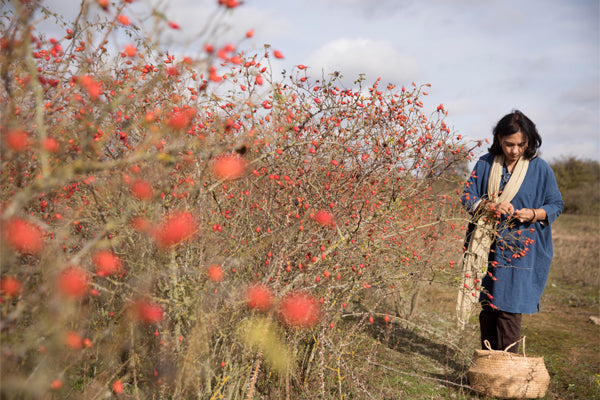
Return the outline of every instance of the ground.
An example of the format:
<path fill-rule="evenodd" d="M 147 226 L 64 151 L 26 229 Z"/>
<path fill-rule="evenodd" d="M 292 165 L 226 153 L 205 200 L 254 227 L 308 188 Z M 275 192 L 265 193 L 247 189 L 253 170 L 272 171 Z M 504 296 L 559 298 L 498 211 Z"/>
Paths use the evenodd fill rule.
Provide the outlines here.
<path fill-rule="evenodd" d="M 545 400 L 600 399 L 600 327 L 592 322 L 591 315 L 600 317 L 599 302 L 600 250 L 600 219 L 596 217 L 562 215 L 553 226 L 555 254 L 549 280 L 541 302 L 542 311 L 534 315 L 523 315 L 523 326 L 527 355 L 543 357 L 551 379 Z M 478 347 L 479 338 L 477 317 L 474 313 L 464 332 L 459 331 L 453 319 L 457 290 L 446 283 L 433 282 L 427 285 L 416 317 L 411 322 L 393 318 L 390 324 L 374 324 L 369 337 L 365 338 L 364 355 L 369 365 L 366 386 L 370 393 L 365 396 L 381 399 L 405 398 L 416 399 L 483 399 L 469 389 L 466 372 L 474 349 Z"/>

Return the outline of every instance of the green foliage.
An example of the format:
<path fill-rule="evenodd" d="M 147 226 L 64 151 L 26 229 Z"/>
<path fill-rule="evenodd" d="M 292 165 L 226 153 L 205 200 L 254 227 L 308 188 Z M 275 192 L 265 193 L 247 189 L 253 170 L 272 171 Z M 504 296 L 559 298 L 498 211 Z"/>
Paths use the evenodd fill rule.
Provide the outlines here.
<path fill-rule="evenodd" d="M 592 160 L 583 160 L 572 156 L 552 163 L 551 166 L 555 173 L 559 188 L 565 202 L 564 213 L 587 215 L 600 215 L 600 162 Z"/>

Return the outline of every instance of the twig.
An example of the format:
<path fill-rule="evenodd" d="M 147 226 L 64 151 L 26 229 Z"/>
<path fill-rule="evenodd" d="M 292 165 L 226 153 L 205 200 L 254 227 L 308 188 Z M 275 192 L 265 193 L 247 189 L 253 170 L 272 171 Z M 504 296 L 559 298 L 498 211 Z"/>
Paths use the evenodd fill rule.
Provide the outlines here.
<path fill-rule="evenodd" d="M 372 365 L 386 369 L 392 371 L 396 373 L 405 375 L 418 378 L 427 379 L 447 384 L 466 389 L 473 390 L 470 386 L 456 383 L 454 382 L 438 378 L 416 374 L 398 370 L 369 360 L 368 363 Z"/>
<path fill-rule="evenodd" d="M 440 334 L 421 325 L 412 322 L 406 319 L 400 317 L 394 316 L 389 316 L 390 322 L 399 321 L 420 329 L 430 334 L 431 335 L 436 336 L 444 340 L 444 344 L 445 344 L 462 354 L 464 351 L 457 345 L 453 343 L 446 341 L 444 337 Z M 347 313 L 342 315 L 342 318 L 353 317 L 365 317 L 366 313 L 362 313 Z M 387 314 L 378 313 L 372 313 L 371 316 L 378 316 L 383 317 Z"/>

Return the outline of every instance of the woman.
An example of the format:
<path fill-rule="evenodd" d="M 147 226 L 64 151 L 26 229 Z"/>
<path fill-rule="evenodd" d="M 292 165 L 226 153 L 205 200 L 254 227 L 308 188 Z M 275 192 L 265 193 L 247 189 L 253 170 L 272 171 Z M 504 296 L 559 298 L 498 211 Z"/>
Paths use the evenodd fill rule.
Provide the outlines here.
<path fill-rule="evenodd" d="M 469 257 L 477 253 L 487 255 L 487 272 L 483 276 L 479 301 L 482 305 L 480 321 L 482 348 L 486 339 L 493 349 L 503 350 L 520 339 L 522 313 L 535 314 L 540 308 L 539 302 L 546 283 L 553 254 L 551 230 L 550 225 L 562 212 L 564 204 L 553 172 L 549 165 L 536 154 L 542 142 L 534 123 L 520 111 L 514 111 L 501 119 L 493 130 L 493 143 L 488 153 L 479 159 L 465 186 L 462 203 L 474 217 L 467 233 L 467 250 L 463 262 L 468 263 Z M 516 352 L 518 346 L 513 346 L 508 350 Z M 478 240 L 485 236 L 489 240 Z"/>

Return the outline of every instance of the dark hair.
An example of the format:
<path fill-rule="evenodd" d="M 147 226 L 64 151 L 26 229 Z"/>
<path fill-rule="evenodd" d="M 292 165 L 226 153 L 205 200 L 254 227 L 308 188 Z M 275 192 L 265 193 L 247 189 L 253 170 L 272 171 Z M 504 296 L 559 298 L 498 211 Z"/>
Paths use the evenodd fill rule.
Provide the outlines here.
<path fill-rule="evenodd" d="M 523 156 L 527 159 L 531 159 L 535 157 L 537 150 L 542 145 L 542 140 L 533 122 L 519 110 L 514 110 L 513 112 L 504 116 L 497 124 L 493 131 L 493 141 L 492 146 L 487 150 L 493 155 L 499 155 L 504 154 L 500 143 L 500 139 L 516 133 L 520 131 L 526 139 L 528 144 Z"/>

